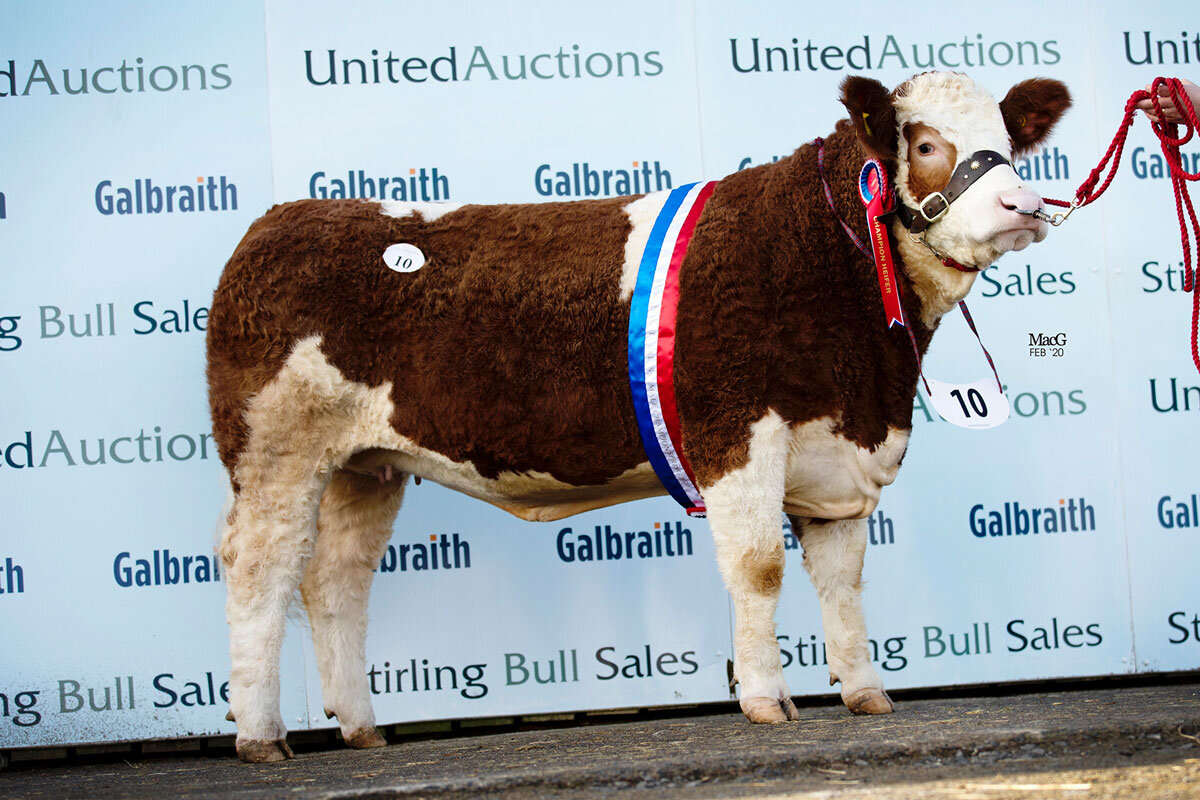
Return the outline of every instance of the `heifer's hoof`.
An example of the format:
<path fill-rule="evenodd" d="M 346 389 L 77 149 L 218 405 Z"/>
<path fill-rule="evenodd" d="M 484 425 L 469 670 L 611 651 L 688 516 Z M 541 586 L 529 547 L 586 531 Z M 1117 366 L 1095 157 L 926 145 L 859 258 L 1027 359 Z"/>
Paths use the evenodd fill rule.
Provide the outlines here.
<path fill-rule="evenodd" d="M 886 714 L 894 712 L 894 704 L 884 690 L 875 688 L 866 688 L 857 691 L 844 699 L 846 705 L 853 714 Z"/>
<path fill-rule="evenodd" d="M 359 729 L 343 737 L 347 746 L 356 749 L 369 749 L 387 746 L 387 741 L 380 733 L 376 727 L 370 726 Z"/>
<path fill-rule="evenodd" d="M 740 704 L 744 714 L 750 722 L 772 724 L 799 720 L 800 716 L 790 697 L 785 697 L 778 700 L 766 697 L 750 697 L 741 699 Z"/>
<path fill-rule="evenodd" d="M 257 740 L 238 741 L 236 745 L 237 753 L 240 760 L 247 763 L 268 763 L 281 761 L 294 758 L 293 752 L 283 739 L 273 741 Z"/>
<path fill-rule="evenodd" d="M 226 720 L 232 722 L 236 722 L 235 717 L 231 709 L 226 713 L 225 718 Z"/>

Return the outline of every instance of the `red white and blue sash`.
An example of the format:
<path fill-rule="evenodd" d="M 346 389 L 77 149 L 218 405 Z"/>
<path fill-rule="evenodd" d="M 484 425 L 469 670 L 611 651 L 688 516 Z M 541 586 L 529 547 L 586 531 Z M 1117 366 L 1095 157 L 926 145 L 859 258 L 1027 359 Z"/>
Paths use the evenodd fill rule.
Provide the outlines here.
<path fill-rule="evenodd" d="M 678 274 L 697 221 L 715 186 L 715 182 L 687 184 L 671 191 L 654 223 L 641 260 L 631 302 L 628 344 L 629 373 L 637 422 L 646 453 L 655 472 L 672 497 L 685 508 L 690 516 L 704 516 L 705 507 L 690 466 L 684 455 L 673 378 L 676 315 L 679 296 Z"/>

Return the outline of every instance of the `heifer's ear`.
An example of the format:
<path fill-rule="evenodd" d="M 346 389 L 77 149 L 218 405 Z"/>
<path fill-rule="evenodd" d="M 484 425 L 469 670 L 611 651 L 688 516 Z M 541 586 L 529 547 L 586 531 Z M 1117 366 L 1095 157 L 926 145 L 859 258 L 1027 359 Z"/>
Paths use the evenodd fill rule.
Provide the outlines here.
<path fill-rule="evenodd" d="M 872 156 L 886 160 L 894 160 L 897 156 L 897 133 L 895 112 L 888 89 L 877 80 L 858 76 L 849 76 L 842 83 L 842 102 L 849 112 L 851 122 L 860 141 Z"/>
<path fill-rule="evenodd" d="M 1045 139 L 1061 116 L 1071 105 L 1071 98 L 1065 85 L 1058 80 L 1040 78 L 1023 81 L 1013 86 L 1001 102 L 1000 107 L 1007 130 L 1014 144 L 1014 156 L 1027 152 Z"/>

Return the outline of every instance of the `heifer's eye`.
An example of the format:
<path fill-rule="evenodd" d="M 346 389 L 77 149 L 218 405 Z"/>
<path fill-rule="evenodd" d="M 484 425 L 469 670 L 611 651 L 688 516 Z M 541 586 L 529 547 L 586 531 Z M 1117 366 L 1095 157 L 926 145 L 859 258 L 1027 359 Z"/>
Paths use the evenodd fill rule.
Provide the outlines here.
<path fill-rule="evenodd" d="M 934 145 L 927 143 L 921 143 L 917 148 L 918 152 L 922 155 L 931 155 L 934 151 Z"/>

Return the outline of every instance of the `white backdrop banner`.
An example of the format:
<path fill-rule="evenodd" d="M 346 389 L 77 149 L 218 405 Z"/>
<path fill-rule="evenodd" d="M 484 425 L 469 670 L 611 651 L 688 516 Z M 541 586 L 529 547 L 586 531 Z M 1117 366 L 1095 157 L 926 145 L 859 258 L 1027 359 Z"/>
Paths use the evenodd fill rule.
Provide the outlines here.
<path fill-rule="evenodd" d="M 1186 27 L 1190 3 L 1155 0 L 1128 10 L 1021 2 L 984 27 L 959 21 L 955 3 L 933 2 L 918 21 L 893 14 L 878 0 L 851 0 L 820 17 L 781 0 L 738 6 L 704 0 L 576 5 L 525 0 L 514 5 L 281 2 L 181 4 L 0 1 L 0 244 L 0 497 L 8 512 L 0 534 L 0 749 L 229 733 L 223 575 L 212 551 L 225 485 L 208 418 L 203 351 L 208 306 L 222 266 L 250 223 L 274 203 L 309 197 L 370 197 L 409 201 L 526 202 L 635 194 L 713 178 L 789 154 L 843 117 L 837 85 L 852 72 L 893 85 L 924 69 L 964 70 L 998 97 L 1025 77 L 1065 80 L 1076 102 L 1048 144 L 1015 166 L 1046 197 L 1068 198 L 1107 149 L 1128 95 L 1160 74 L 1196 78 L 1200 32 Z M 1200 486 L 1183 471 L 1200 444 L 1200 380 L 1188 356 L 1190 295 L 1182 291 L 1182 254 L 1165 166 L 1147 122 L 1137 121 L 1112 191 L 1028 251 L 1011 254 L 982 274 L 968 302 L 1011 400 L 1011 420 L 994 430 L 970 431 L 942 422 L 923 393 L 915 400 L 913 441 L 898 480 L 869 519 L 866 605 L 873 657 L 888 687 L 919 687 L 1200 668 Z M 531 524 L 427 483 L 411 487 L 372 593 L 366 667 L 380 724 L 729 700 L 731 617 L 706 522 L 688 519 L 666 498 Z M 819 612 L 794 535 L 784 529 L 789 561 L 777 624 L 785 673 L 795 694 L 830 693 Z M 282 710 L 291 729 L 327 728 L 309 635 L 298 611 L 283 649 Z M 925 364 L 928 375 L 967 382 L 988 372 L 977 343 L 959 317 L 947 317 Z"/>

